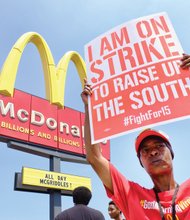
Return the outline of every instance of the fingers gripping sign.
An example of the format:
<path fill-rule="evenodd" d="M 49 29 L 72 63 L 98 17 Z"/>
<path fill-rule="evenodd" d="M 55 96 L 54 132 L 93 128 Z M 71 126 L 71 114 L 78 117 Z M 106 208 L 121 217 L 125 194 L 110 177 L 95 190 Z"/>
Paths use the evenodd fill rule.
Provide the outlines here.
<path fill-rule="evenodd" d="M 90 84 L 88 83 L 86 77 L 84 80 L 84 86 L 83 90 L 81 94 L 81 97 L 85 105 L 89 104 L 88 103 L 88 96 L 91 95 L 92 95 L 92 89 Z"/>

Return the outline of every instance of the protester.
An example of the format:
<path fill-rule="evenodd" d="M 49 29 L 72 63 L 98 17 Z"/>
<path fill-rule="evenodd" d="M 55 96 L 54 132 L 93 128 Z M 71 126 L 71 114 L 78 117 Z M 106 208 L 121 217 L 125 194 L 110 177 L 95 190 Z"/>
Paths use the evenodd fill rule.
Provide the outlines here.
<path fill-rule="evenodd" d="M 128 180 L 107 160 L 103 157 L 99 144 L 92 145 L 91 142 L 88 107 L 88 96 L 93 94 L 91 87 L 85 79 L 85 84 L 83 92 L 81 93 L 81 97 L 84 103 L 85 109 L 85 144 L 87 159 L 102 181 L 106 189 L 107 194 L 118 206 L 122 211 L 126 219 L 135 220 L 165 220 L 190 220 L 190 178 L 179 186 L 174 178 L 173 165 L 173 161 L 174 155 L 171 144 L 167 136 L 158 131 L 148 129 L 139 134 L 136 140 L 135 147 L 138 158 L 141 164 L 149 175 L 154 185 L 153 189 L 148 189 L 143 187 L 138 184 Z M 181 68 L 188 68 L 190 65 L 190 56 L 184 53 L 181 62 Z"/>
<path fill-rule="evenodd" d="M 65 210 L 56 216 L 55 220 L 97 220 L 105 220 L 104 216 L 103 215 L 101 212 L 95 209 L 91 208 L 87 206 L 89 203 L 91 199 L 92 195 L 90 190 L 86 187 L 80 186 L 82 187 L 79 187 L 75 188 L 72 195 L 73 195 L 73 200 L 74 206 L 71 208 Z"/>
<path fill-rule="evenodd" d="M 125 220 L 122 215 L 122 212 L 121 211 L 116 205 L 113 201 L 110 201 L 108 205 L 108 212 L 111 219 L 118 220 Z"/>

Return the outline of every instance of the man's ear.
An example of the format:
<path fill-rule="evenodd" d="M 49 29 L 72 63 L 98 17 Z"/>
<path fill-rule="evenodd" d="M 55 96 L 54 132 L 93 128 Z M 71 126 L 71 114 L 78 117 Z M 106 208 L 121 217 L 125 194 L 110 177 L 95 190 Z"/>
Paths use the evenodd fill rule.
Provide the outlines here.
<path fill-rule="evenodd" d="M 139 157 L 139 161 L 142 167 L 144 168 L 144 167 L 140 158 L 139 156 L 138 159 Z"/>

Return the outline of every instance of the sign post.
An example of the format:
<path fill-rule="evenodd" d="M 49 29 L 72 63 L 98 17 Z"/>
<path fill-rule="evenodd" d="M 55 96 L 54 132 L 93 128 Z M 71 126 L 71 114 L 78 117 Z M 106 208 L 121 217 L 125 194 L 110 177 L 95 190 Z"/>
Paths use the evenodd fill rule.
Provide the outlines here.
<path fill-rule="evenodd" d="M 61 191 L 59 190 L 50 190 L 50 220 L 54 220 L 57 215 L 61 212 Z M 50 159 L 50 171 L 56 172 L 60 172 L 60 165 L 61 161 L 60 158 L 53 156 L 51 156 Z"/>
<path fill-rule="evenodd" d="M 66 195 L 71 196 L 72 194 L 72 190 L 77 187 L 80 186 L 85 186 L 91 189 L 91 182 L 90 178 L 83 177 L 71 175 L 69 174 L 64 174 L 60 172 L 61 159 L 58 157 L 54 156 L 50 156 L 49 160 L 50 164 L 50 171 L 40 170 L 31 168 L 23 167 L 22 170 L 22 174 L 16 173 L 15 178 L 15 190 L 29 191 L 34 192 L 46 193 L 49 194 L 50 213 L 50 220 L 54 220 L 55 218 L 61 211 L 62 204 L 61 203 L 61 197 L 62 195 Z"/>

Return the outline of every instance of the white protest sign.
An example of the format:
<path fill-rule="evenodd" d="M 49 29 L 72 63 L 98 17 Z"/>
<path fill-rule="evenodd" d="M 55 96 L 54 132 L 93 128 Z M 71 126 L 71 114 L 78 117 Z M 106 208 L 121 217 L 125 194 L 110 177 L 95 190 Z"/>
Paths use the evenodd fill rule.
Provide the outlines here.
<path fill-rule="evenodd" d="M 179 66 L 179 62 L 183 52 L 182 48 L 166 12 L 136 19 L 125 23 L 107 32 L 88 43 L 85 47 L 85 57 L 87 68 L 88 82 L 92 84 L 93 94 L 90 99 L 89 107 L 91 127 L 92 143 L 100 142 L 100 141 L 141 129 L 144 127 L 157 125 L 163 123 L 167 123 L 176 120 L 187 118 L 190 114 L 190 100 L 189 96 L 190 90 L 190 74 L 189 70 L 182 70 Z"/>

